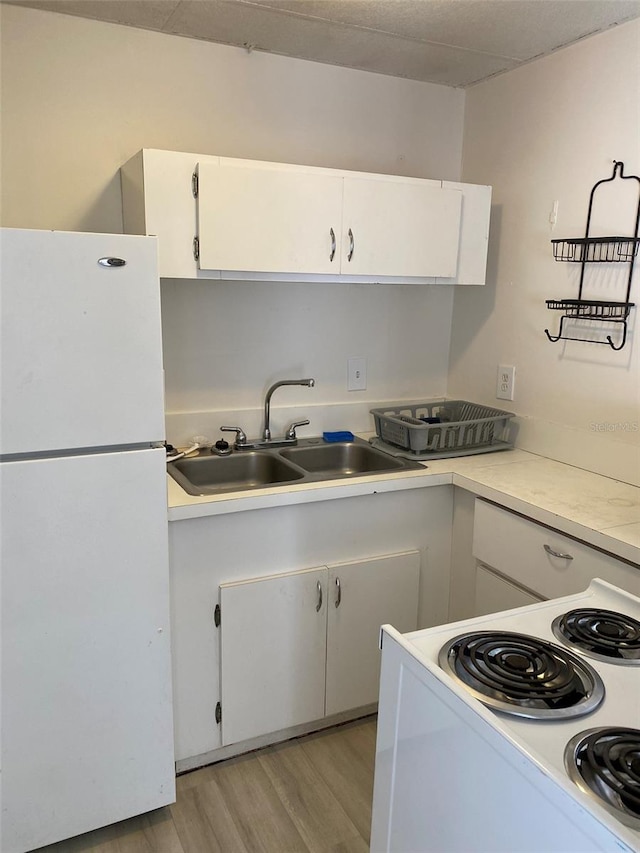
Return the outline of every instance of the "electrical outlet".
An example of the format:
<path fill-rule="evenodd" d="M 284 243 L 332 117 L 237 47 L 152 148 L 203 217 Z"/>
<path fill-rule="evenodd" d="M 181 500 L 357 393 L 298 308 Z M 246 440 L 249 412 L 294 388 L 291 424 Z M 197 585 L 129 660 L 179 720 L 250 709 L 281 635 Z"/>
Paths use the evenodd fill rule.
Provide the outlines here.
<path fill-rule="evenodd" d="M 497 376 L 496 396 L 498 399 L 509 400 L 514 400 L 515 370 L 515 366 L 499 365 Z"/>
<path fill-rule="evenodd" d="M 366 377 L 367 367 L 366 358 L 360 357 L 348 358 L 347 375 L 347 391 L 366 390 L 367 384 L 367 375 Z"/>

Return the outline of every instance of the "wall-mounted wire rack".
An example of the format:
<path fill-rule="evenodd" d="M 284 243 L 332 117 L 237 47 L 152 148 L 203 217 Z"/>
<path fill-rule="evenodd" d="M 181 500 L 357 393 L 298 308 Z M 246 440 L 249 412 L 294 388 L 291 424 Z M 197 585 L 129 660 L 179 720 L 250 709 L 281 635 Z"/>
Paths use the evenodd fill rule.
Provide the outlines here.
<path fill-rule="evenodd" d="M 623 237 L 613 237 L 558 239 L 552 240 L 554 256 L 556 261 L 609 263 L 620 262 L 628 262 L 634 258 L 638 250 L 639 240 L 635 238 Z"/>
<path fill-rule="evenodd" d="M 627 336 L 627 322 L 633 303 L 629 301 L 635 261 L 638 253 L 640 217 L 640 177 L 634 175 L 624 176 L 624 162 L 614 161 L 613 176 L 597 182 L 593 187 L 590 195 L 585 234 L 584 238 L 556 239 L 551 241 L 555 260 L 581 264 L 578 299 L 547 299 L 546 304 L 548 309 L 562 311 L 558 333 L 554 336 L 545 328 L 545 334 L 550 341 L 571 340 L 606 344 L 616 351 L 624 348 Z M 591 218 L 595 193 L 600 186 L 616 179 L 638 181 L 638 202 L 633 233 L 628 236 L 617 236 L 595 237 L 590 234 Z M 591 300 L 582 298 L 587 263 L 625 263 L 629 264 L 625 301 Z M 604 341 L 564 334 L 566 320 L 603 321 L 619 325 L 621 334 L 615 343 L 611 335 L 606 335 Z"/>

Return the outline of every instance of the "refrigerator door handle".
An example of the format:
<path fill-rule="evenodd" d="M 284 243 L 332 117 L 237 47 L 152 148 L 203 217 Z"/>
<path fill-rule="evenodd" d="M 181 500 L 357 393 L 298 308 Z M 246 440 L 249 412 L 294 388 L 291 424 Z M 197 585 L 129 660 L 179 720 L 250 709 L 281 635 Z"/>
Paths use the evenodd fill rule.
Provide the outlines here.
<path fill-rule="evenodd" d="M 115 257 L 102 257 L 98 259 L 98 264 L 104 267 L 121 267 L 126 265 L 126 260 L 121 258 Z"/>

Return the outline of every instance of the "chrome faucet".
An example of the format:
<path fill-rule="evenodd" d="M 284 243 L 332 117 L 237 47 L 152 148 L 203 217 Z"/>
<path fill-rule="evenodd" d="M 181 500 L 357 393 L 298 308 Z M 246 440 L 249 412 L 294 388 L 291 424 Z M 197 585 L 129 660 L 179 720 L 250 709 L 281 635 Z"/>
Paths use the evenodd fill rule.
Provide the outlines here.
<path fill-rule="evenodd" d="M 264 408 L 264 418 L 263 441 L 271 441 L 270 418 L 270 403 L 272 395 L 277 388 L 282 386 L 291 385 L 314 387 L 316 381 L 312 378 L 307 379 L 291 380 L 284 380 L 274 383 L 268 390 L 266 394 Z M 304 422 L 299 422 L 291 425 L 289 429 L 289 433 L 293 433 L 293 438 L 295 438 L 295 427 L 304 425 Z"/>
<path fill-rule="evenodd" d="M 238 427 L 221 426 L 221 431 L 236 432 L 235 450 L 247 450 L 268 447 L 289 446 L 297 444 L 296 428 L 305 425 L 309 424 L 309 420 L 294 421 L 288 428 L 284 437 L 272 439 L 270 424 L 270 408 L 271 398 L 276 389 L 282 386 L 291 385 L 314 387 L 316 381 L 312 378 L 300 379 L 282 380 L 271 385 L 267 391 L 264 404 L 264 427 L 261 439 L 248 440 L 243 430 Z"/>

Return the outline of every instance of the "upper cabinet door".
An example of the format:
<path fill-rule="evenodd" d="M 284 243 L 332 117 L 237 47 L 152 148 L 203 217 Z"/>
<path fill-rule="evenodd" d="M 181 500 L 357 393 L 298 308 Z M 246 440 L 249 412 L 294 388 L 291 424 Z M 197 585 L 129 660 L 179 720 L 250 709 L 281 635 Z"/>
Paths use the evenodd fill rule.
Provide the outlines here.
<path fill-rule="evenodd" d="M 345 177 L 341 273 L 355 275 L 424 277 L 452 276 L 456 273 L 462 193 L 457 189 L 442 189 L 440 182 L 397 178 L 363 177 Z"/>
<path fill-rule="evenodd" d="M 198 213 L 199 269 L 288 273 L 307 273 L 334 274 L 339 272 L 342 195 L 342 178 L 336 175 L 302 170 L 277 168 L 277 164 L 263 164 L 220 159 L 219 164 L 200 161 L 199 166 Z"/>

